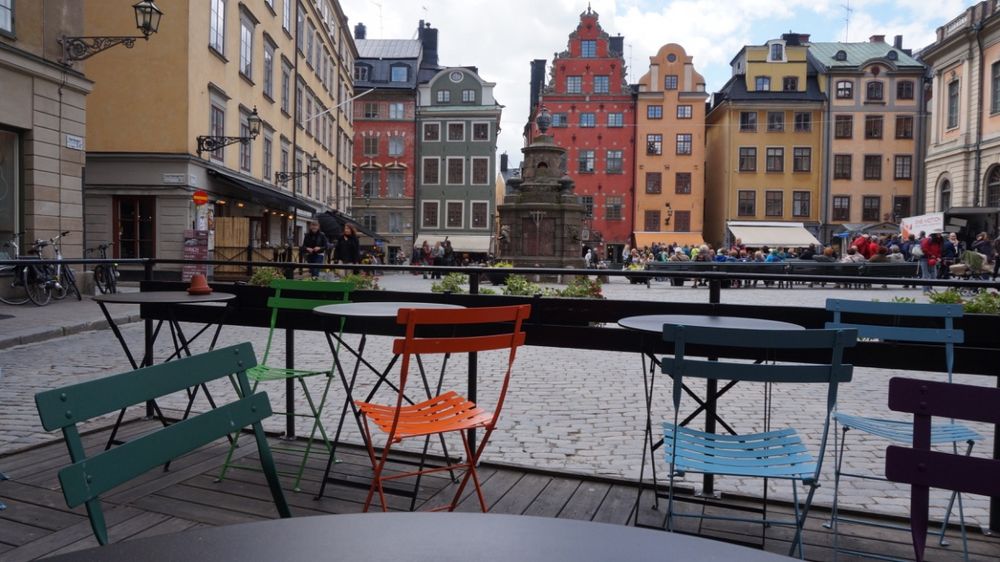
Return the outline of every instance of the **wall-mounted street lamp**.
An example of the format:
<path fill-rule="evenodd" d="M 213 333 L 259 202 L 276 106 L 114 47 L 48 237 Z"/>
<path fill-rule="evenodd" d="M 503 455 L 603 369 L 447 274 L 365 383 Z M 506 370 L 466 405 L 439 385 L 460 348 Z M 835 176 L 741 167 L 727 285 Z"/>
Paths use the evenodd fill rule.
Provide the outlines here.
<path fill-rule="evenodd" d="M 261 121 L 255 105 L 253 110 L 247 117 L 247 123 L 249 131 L 249 136 L 241 136 L 237 137 L 225 136 L 207 136 L 205 135 L 197 137 L 197 151 L 200 159 L 202 152 L 213 152 L 231 144 L 240 143 L 244 144 L 248 143 L 259 135 L 261 128 Z"/>
<path fill-rule="evenodd" d="M 320 164 L 320 162 L 315 153 L 310 158 L 305 171 L 299 172 L 293 172 L 279 171 L 275 173 L 275 183 L 284 184 L 292 180 L 318 173 Z"/>
<path fill-rule="evenodd" d="M 93 36 L 75 37 L 63 36 L 59 41 L 63 49 L 62 63 L 65 64 L 86 59 L 96 54 L 122 43 L 127 48 L 132 48 L 138 38 L 148 40 L 149 36 L 157 32 L 163 12 L 158 8 L 152 0 L 142 0 L 133 5 L 137 27 L 143 35 L 139 36 Z"/>

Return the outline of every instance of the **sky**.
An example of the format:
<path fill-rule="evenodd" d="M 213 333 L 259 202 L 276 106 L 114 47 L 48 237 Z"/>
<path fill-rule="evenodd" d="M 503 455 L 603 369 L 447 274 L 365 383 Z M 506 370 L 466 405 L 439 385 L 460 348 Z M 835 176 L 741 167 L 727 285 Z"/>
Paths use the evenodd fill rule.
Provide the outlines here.
<path fill-rule="evenodd" d="M 811 34 L 813 41 L 867 41 L 872 34 L 885 35 L 890 43 L 895 35 L 903 35 L 904 48 L 920 49 L 933 41 L 936 28 L 956 17 L 976 0 L 591 0 L 592 9 L 599 14 L 601 27 L 611 35 L 623 34 L 630 83 L 634 83 L 648 70 L 648 61 L 663 44 L 674 42 L 683 46 L 706 81 L 709 93 L 718 90 L 730 76 L 729 63 L 743 45 L 761 44 L 788 31 Z M 586 0 L 340 0 L 351 28 L 360 21 L 367 26 L 367 38 L 415 39 L 418 20 L 424 19 L 439 30 L 439 57 L 441 65 L 478 67 L 482 79 L 496 83 L 494 95 L 503 108 L 497 154 L 508 151 L 512 165 L 521 161 L 522 130 L 528 115 L 530 60 L 544 57 L 551 63 L 554 53 L 563 51 L 587 4 Z"/>

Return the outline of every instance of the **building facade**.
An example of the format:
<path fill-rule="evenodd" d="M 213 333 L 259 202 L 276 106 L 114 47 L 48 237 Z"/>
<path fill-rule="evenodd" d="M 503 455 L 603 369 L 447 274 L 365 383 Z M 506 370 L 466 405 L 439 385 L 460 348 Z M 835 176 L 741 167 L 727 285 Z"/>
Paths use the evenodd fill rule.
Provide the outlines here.
<path fill-rule="evenodd" d="M 734 241 L 726 223 L 735 222 L 801 223 L 814 236 L 819 235 L 823 161 L 821 152 L 824 129 L 825 95 L 821 90 L 816 72 L 808 61 L 808 35 L 790 33 L 759 46 L 745 46 L 731 62 L 732 77 L 714 97 L 707 118 L 707 142 L 705 236 L 707 241 L 717 245 Z"/>
<path fill-rule="evenodd" d="M 453 249 L 459 254 L 484 255 L 492 252 L 493 230 L 495 215 L 496 144 L 502 107 L 495 99 L 493 93 L 495 84 L 482 79 L 474 67 L 447 67 L 437 72 L 427 82 L 418 85 L 417 118 L 419 174 L 417 178 L 416 214 L 419 220 L 415 243 L 451 240 Z"/>
<path fill-rule="evenodd" d="M 246 258 L 244 252 L 299 244 L 304 217 L 329 208 L 347 210 L 351 204 L 353 138 L 352 74 L 357 51 L 339 4 L 332 0 L 196 0 L 166 5 L 158 34 L 132 49 L 112 49 L 86 61 L 97 85 L 93 98 L 94 118 L 87 123 L 90 140 L 86 193 L 88 239 L 93 243 L 111 240 L 117 257 L 181 258 L 186 229 L 212 229 L 221 217 L 232 227 L 216 235 L 216 258 Z M 128 0 L 86 3 L 84 18 L 87 35 L 115 35 L 126 29 L 131 15 Z M 208 152 L 198 152 L 198 136 L 250 137 L 250 117 L 255 109 L 263 125 L 257 138 Z M 211 202 L 199 208 L 192 203 L 191 193 L 206 190 Z M 277 172 L 301 173 L 294 181 L 277 181 Z M 121 87 L 122 76 L 129 76 L 128 87 Z"/>
<path fill-rule="evenodd" d="M 925 105 L 924 80 L 925 67 L 902 48 L 902 37 L 898 35 L 894 45 L 886 44 L 884 36 L 878 35 L 863 43 L 810 43 L 809 48 L 810 59 L 820 70 L 820 86 L 828 98 L 824 120 L 830 125 L 825 128 L 822 215 L 823 229 L 821 239 L 828 240 L 845 229 L 855 231 L 883 223 L 899 224 L 900 219 L 915 214 L 914 199 L 922 183 L 922 171 L 924 122 L 921 109 Z"/>
<path fill-rule="evenodd" d="M 558 145 L 567 149 L 567 172 L 573 180 L 586 209 L 583 243 L 595 248 L 603 259 L 620 261 L 623 246 L 630 244 L 634 228 L 635 128 L 636 122 L 632 90 L 628 84 L 623 50 L 624 38 L 620 35 L 612 37 L 601 28 L 598 14 L 589 8 L 580 15 L 578 27 L 570 34 L 566 50 L 556 54 L 552 62 L 549 82 L 542 90 L 538 102 L 552 112 L 553 122 L 549 133 Z M 539 133 L 532 128 L 528 136 L 529 141 Z"/>
<path fill-rule="evenodd" d="M 703 243 L 703 229 L 705 188 L 705 102 L 707 98 L 704 79 L 695 69 L 691 58 L 679 44 L 666 44 L 649 61 L 649 70 L 639 81 L 637 93 L 635 139 L 639 147 L 635 152 L 635 180 L 638 186 L 635 193 L 635 244 L 639 247 L 650 246 L 655 242 L 678 245 L 699 245 Z"/>
<path fill-rule="evenodd" d="M 64 35 L 83 36 L 82 14 L 83 3 L 71 0 L 1 0 L 0 5 L 0 245 L 10 241 L 16 232 L 24 232 L 21 242 L 21 252 L 30 250 L 29 241 L 47 239 L 67 230 L 72 233 L 62 242 L 65 257 L 81 257 L 84 237 L 82 176 L 87 142 L 87 97 L 94 85 L 82 74 L 82 68 L 68 68 L 59 63 L 63 53 L 58 40 Z M 131 25 L 121 30 L 135 32 L 134 19 Z M 131 7 L 126 5 L 126 15 L 132 15 Z"/>

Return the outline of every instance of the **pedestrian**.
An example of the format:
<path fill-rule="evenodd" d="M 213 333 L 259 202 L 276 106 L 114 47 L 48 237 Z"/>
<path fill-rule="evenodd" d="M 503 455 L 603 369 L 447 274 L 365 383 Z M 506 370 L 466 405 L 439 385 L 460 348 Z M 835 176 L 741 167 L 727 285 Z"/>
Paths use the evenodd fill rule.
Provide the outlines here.
<path fill-rule="evenodd" d="M 591 249 L 587 247 L 586 253 L 584 257 L 585 267 L 587 269 L 592 269 L 594 265 L 593 262 L 593 254 Z"/>
<path fill-rule="evenodd" d="M 934 279 L 936 278 L 943 245 L 943 239 L 940 233 L 932 233 L 931 235 L 922 239 L 919 246 L 919 253 L 915 249 L 910 251 L 919 259 L 919 269 L 922 279 Z M 928 284 L 923 287 L 924 293 L 929 293 L 933 289 Z"/>
<path fill-rule="evenodd" d="M 336 262 L 346 264 L 357 264 L 360 260 L 360 243 L 355 229 L 353 225 L 349 223 L 344 225 L 342 237 L 338 241 L 334 256 Z"/>
<path fill-rule="evenodd" d="M 421 251 L 421 261 L 422 265 L 427 266 L 433 265 L 433 250 L 427 240 L 424 240 L 422 244 Z M 425 270 L 423 272 L 423 278 L 427 279 L 429 275 L 429 271 Z"/>
<path fill-rule="evenodd" d="M 307 231 L 303 237 L 302 244 L 300 248 L 300 255 L 303 256 L 305 261 L 310 264 L 321 264 L 325 263 L 326 250 L 329 246 L 329 241 L 324 233 L 320 229 L 319 221 L 309 221 Z M 314 266 L 309 268 L 310 275 L 313 277 L 319 277 L 320 268 Z"/>
<path fill-rule="evenodd" d="M 443 265 L 444 255 L 444 248 L 441 242 L 435 242 L 432 252 L 432 264 L 439 267 Z M 441 279 L 441 275 L 439 271 L 433 271 L 430 279 Z"/>

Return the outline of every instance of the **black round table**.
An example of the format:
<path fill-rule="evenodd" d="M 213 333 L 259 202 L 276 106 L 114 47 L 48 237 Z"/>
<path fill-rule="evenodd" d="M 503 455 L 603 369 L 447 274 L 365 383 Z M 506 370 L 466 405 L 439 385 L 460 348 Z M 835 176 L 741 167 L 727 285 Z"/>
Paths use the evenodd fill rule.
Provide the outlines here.
<path fill-rule="evenodd" d="M 624 318 L 617 323 L 627 329 L 662 334 L 664 324 L 681 325 L 685 326 L 733 329 L 766 330 L 803 330 L 802 326 L 786 322 L 755 318 L 724 316 L 698 315 L 643 315 Z"/>
<path fill-rule="evenodd" d="M 461 309 L 466 307 L 458 305 L 439 303 L 402 302 L 354 302 L 348 303 L 325 305 L 313 309 L 316 314 L 348 318 L 395 318 L 401 309 Z"/>
<path fill-rule="evenodd" d="M 626 526 L 563 519 L 471 513 L 372 513 L 364 514 L 302 517 L 194 530 L 119 543 L 51 558 L 55 561 L 100 561 L 191 562 L 200 560 L 254 562 L 258 561 L 443 562 L 626 562 L 782 562 L 790 558 L 708 539 Z"/>

